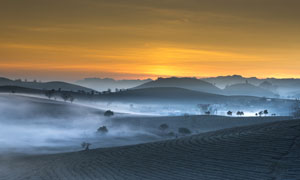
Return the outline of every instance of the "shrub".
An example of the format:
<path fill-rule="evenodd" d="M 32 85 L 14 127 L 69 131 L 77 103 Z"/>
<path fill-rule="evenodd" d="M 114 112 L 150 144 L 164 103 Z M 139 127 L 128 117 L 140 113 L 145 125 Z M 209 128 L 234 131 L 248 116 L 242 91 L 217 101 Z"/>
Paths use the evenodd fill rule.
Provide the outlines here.
<path fill-rule="evenodd" d="M 227 115 L 232 116 L 232 111 L 228 111 L 227 114 Z"/>
<path fill-rule="evenodd" d="M 105 126 L 101 126 L 103 127 L 99 127 L 97 131 L 98 132 L 103 133 L 101 134 L 106 134 L 108 131 L 107 127 Z"/>
<path fill-rule="evenodd" d="M 160 130 L 165 131 L 167 128 L 168 130 L 168 125 L 166 124 L 161 124 L 159 127 Z"/>
<path fill-rule="evenodd" d="M 114 115 L 114 112 L 110 110 L 108 110 L 104 113 L 104 117 L 105 116 L 109 117 Z"/>
<path fill-rule="evenodd" d="M 171 136 L 173 136 L 171 137 L 175 136 L 175 133 L 174 132 L 170 132 L 166 135 Z"/>
<path fill-rule="evenodd" d="M 189 129 L 185 128 L 180 128 L 179 127 L 178 132 L 183 135 L 191 134 L 191 131 Z"/>

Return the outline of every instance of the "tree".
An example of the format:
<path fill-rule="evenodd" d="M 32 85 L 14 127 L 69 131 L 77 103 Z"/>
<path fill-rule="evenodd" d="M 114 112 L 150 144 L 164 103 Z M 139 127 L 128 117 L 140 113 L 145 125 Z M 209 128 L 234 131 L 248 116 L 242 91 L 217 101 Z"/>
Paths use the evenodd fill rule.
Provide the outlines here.
<path fill-rule="evenodd" d="M 62 92 L 61 97 L 65 102 L 69 99 L 69 95 L 67 93 L 63 93 Z"/>
<path fill-rule="evenodd" d="M 98 132 L 102 133 L 103 134 L 109 133 L 108 132 L 108 130 L 106 126 L 101 126 L 103 127 L 99 127 L 97 131 Z"/>
<path fill-rule="evenodd" d="M 178 133 L 179 133 L 183 135 L 191 134 L 191 131 L 189 129 L 185 128 L 180 128 L 178 129 Z"/>
<path fill-rule="evenodd" d="M 74 97 L 70 95 L 69 99 L 72 104 L 74 100 Z"/>
<path fill-rule="evenodd" d="M 169 126 L 166 124 L 161 124 L 159 127 L 160 130 L 165 131 L 167 129 L 168 129 Z"/>
<path fill-rule="evenodd" d="M 45 96 L 49 99 L 50 99 L 54 96 L 55 90 L 50 90 L 45 92 Z"/>
<path fill-rule="evenodd" d="M 84 147 L 86 151 L 89 150 L 89 146 L 91 146 L 91 144 L 86 142 L 82 142 L 81 145 L 83 149 Z"/>
<path fill-rule="evenodd" d="M 264 110 L 263 112 L 266 117 L 268 114 L 268 110 Z"/>
<path fill-rule="evenodd" d="M 229 112 L 228 110 L 227 115 L 232 116 L 232 112 L 230 110 Z"/>
<path fill-rule="evenodd" d="M 108 110 L 104 113 L 104 117 L 105 116 L 109 117 L 114 115 L 114 112 L 110 110 Z"/>
<path fill-rule="evenodd" d="M 210 115 L 210 111 L 206 111 L 205 114 L 206 115 Z"/>
<path fill-rule="evenodd" d="M 239 116 L 245 115 L 244 114 L 244 112 L 243 111 L 239 111 L 235 114 Z"/>
<path fill-rule="evenodd" d="M 258 113 L 260 117 L 265 113 L 262 111 L 261 111 Z"/>

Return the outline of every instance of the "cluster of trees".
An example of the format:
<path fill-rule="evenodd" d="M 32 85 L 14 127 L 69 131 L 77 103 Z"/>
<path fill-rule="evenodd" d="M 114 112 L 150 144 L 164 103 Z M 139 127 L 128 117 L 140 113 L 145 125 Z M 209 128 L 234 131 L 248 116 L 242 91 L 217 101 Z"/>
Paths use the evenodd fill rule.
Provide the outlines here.
<path fill-rule="evenodd" d="M 71 93 L 65 92 L 61 92 L 60 88 L 58 91 L 56 91 L 53 89 L 51 90 L 45 91 L 45 93 L 44 93 L 47 98 L 50 99 L 55 98 L 55 100 L 57 96 L 62 97 L 60 98 L 66 102 L 67 101 L 73 102 L 75 98 L 74 97 Z"/>
<path fill-rule="evenodd" d="M 244 112 L 242 111 L 237 111 L 236 115 L 241 116 L 245 115 L 244 114 Z"/>
<path fill-rule="evenodd" d="M 267 116 L 269 114 L 268 110 L 262 110 L 264 111 L 260 111 L 254 115 L 259 116 L 260 116 L 260 117 L 264 115 Z M 275 115 L 274 113 L 273 115 Z"/>
<path fill-rule="evenodd" d="M 74 97 L 70 94 L 66 93 L 62 93 L 61 96 L 61 97 L 65 102 L 69 100 L 71 103 L 74 101 Z"/>
<path fill-rule="evenodd" d="M 238 111 L 237 110 L 236 115 L 241 116 L 245 115 L 244 114 L 244 112 L 242 111 Z M 228 111 L 227 114 L 228 116 L 232 116 L 233 114 L 233 112 L 232 111 Z"/>
<path fill-rule="evenodd" d="M 178 128 L 178 134 L 183 135 L 187 135 L 193 133 L 187 128 L 186 128 L 180 127 L 182 128 Z M 165 124 L 161 124 L 159 127 L 159 131 L 160 130 L 164 133 L 166 133 L 166 131 L 169 127 L 168 125 L 164 123 Z M 177 136 L 178 135 L 173 132 L 169 132 L 168 135 L 171 136 L 175 136 L 176 134 L 176 138 Z"/>

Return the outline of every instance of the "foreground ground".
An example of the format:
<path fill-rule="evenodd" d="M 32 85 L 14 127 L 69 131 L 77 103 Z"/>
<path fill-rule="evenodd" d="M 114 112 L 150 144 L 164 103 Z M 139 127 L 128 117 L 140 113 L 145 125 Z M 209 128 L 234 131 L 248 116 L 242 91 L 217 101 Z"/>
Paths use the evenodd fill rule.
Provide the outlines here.
<path fill-rule="evenodd" d="M 300 120 L 290 120 L 249 126 L 226 129 L 172 140 L 129 146 L 110 148 L 105 148 L 78 152 L 49 155 L 28 156 L 16 158 L 2 158 L 0 161 L 0 180 L 31 179 L 47 180 L 60 179 L 153 179 L 223 179 L 256 179 L 260 180 L 265 179 L 300 179 Z"/>

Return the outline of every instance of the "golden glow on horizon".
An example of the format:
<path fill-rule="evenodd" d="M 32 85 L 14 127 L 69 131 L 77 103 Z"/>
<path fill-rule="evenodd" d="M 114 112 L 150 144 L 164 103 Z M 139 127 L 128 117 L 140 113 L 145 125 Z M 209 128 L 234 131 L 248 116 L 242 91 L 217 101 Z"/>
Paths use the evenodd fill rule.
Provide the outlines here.
<path fill-rule="evenodd" d="M 300 78 L 299 68 L 300 64 L 300 25 L 299 21 L 300 15 L 296 7 L 300 3 L 290 0 L 285 1 L 277 0 L 251 0 L 241 3 L 234 0 L 228 0 L 225 5 L 222 1 L 214 2 L 202 0 L 195 1 L 171 0 L 162 0 L 161 3 L 132 0 L 125 2 L 117 0 L 113 1 L 100 0 L 96 1 L 63 0 L 59 2 L 47 0 L 43 1 L 30 0 L 26 2 L 4 0 L 0 9 L 0 18 L 1 22 L 0 29 L 0 76 L 19 77 L 34 77 L 44 79 L 51 79 L 60 78 L 72 80 L 89 77 L 137 78 L 179 76 L 208 77 L 222 75 L 240 74 L 244 76 L 270 77 L 285 78 L 289 77 Z M 64 4 L 67 9 L 58 9 Z M 80 10 L 82 12 L 80 16 L 75 13 Z M 263 8 L 264 3 L 269 6 Z"/>

